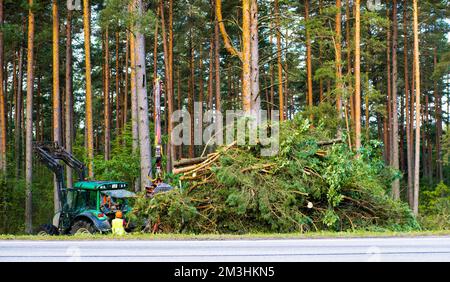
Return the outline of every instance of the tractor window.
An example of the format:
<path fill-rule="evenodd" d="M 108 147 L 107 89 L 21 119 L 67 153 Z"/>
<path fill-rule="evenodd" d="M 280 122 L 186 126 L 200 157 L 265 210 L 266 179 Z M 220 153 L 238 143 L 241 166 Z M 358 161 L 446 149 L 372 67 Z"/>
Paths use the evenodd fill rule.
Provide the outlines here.
<path fill-rule="evenodd" d="M 81 211 L 79 210 L 94 209 L 94 211 L 97 207 L 97 191 L 79 190 L 75 191 L 71 191 L 68 195 L 68 206 L 70 210 Z"/>
<path fill-rule="evenodd" d="M 73 210 L 75 207 L 76 201 L 76 197 L 78 193 L 78 191 L 70 190 L 68 190 L 67 195 L 67 204 L 66 202 L 67 207 L 69 210 Z"/>
<path fill-rule="evenodd" d="M 97 209 L 97 191 L 89 191 L 87 197 L 87 203 L 86 208 L 91 209 Z"/>

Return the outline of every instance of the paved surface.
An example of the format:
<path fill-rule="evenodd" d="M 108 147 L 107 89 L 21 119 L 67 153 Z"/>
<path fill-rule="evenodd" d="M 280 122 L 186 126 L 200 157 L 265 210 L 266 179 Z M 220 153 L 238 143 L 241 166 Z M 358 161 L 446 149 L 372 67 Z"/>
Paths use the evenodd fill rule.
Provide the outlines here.
<path fill-rule="evenodd" d="M 0 241 L 0 261 L 158 261 L 199 262 L 203 261 L 236 262 L 254 261 L 258 262 L 299 261 L 443 261 L 450 262 L 450 237 L 421 237 L 417 238 L 368 238 L 336 239 L 262 240 L 166 241 L 43 241 Z"/>

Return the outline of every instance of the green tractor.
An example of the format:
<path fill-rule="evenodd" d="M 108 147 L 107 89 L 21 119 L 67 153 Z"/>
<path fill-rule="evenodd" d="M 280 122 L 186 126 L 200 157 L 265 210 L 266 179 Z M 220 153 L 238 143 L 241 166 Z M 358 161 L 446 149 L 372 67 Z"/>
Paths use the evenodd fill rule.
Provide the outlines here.
<path fill-rule="evenodd" d="M 117 211 L 121 211 L 124 216 L 126 224 L 126 230 L 129 231 L 133 229 L 132 223 L 127 222 L 127 215 L 131 210 L 129 203 L 129 199 L 135 197 L 135 193 L 128 191 L 128 184 L 124 182 L 112 181 L 87 181 L 86 176 L 86 168 L 84 164 L 75 158 L 61 147 L 53 143 L 40 143 L 33 146 L 34 150 L 40 161 L 48 167 L 55 175 L 56 182 L 59 201 L 59 211 L 55 214 L 52 224 L 45 224 L 40 227 L 37 234 L 42 235 L 77 234 L 81 234 L 106 233 L 111 231 L 111 222 L 114 218 Z M 64 184 L 64 166 L 58 162 L 61 160 L 77 172 L 80 180 L 74 184 L 73 188 L 68 189 Z"/>

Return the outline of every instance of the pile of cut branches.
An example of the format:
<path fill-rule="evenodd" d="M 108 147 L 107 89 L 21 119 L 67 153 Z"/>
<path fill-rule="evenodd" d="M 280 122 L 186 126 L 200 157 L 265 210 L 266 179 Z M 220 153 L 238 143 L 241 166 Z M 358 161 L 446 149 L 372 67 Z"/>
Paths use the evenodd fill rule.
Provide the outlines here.
<path fill-rule="evenodd" d="M 305 232 L 309 231 L 365 229 L 409 230 L 419 228 L 414 216 L 406 205 L 391 199 L 387 192 L 395 174 L 376 157 L 375 149 L 365 148 L 357 158 L 352 150 L 341 140 L 333 140 L 332 135 L 319 127 L 312 128 L 307 120 L 297 116 L 294 120 L 281 123 L 279 154 L 273 157 L 262 157 L 260 153 L 261 145 L 249 146 L 239 146 L 233 143 L 218 149 L 215 153 L 195 160 L 182 160 L 177 163 L 175 171 L 180 175 L 177 189 L 158 195 L 151 199 L 139 198 L 135 204 L 135 218 L 145 219 L 149 223 L 159 223 L 163 232 L 230 233 L 266 232 Z"/>

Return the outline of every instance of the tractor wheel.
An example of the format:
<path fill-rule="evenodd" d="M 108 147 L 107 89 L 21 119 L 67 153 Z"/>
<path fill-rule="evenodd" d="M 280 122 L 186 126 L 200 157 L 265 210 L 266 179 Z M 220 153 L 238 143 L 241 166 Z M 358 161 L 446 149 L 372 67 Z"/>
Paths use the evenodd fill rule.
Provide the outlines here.
<path fill-rule="evenodd" d="M 92 223 L 86 220 L 78 220 L 80 221 L 76 221 L 72 226 L 70 232 L 70 234 L 74 235 L 83 234 L 93 234 L 97 232 L 97 231 L 95 227 Z"/>
<path fill-rule="evenodd" d="M 38 230 L 37 235 L 41 236 L 45 236 L 50 235 L 50 236 L 59 235 L 59 233 L 58 228 L 51 224 L 43 224 L 45 225 L 41 225 Z"/>

